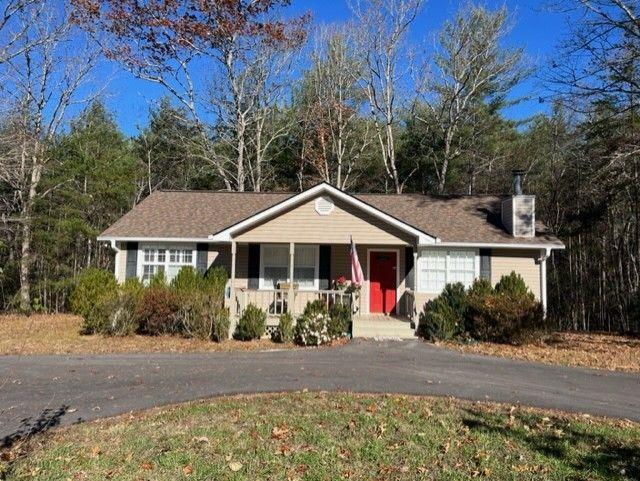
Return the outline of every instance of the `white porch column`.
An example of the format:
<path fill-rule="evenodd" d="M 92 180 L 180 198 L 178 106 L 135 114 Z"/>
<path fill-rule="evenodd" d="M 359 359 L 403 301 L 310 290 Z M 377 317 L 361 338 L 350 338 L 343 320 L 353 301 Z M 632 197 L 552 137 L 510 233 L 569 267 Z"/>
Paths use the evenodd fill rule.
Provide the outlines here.
<path fill-rule="evenodd" d="M 229 305 L 231 324 L 234 329 L 235 327 L 235 318 L 237 314 L 236 295 L 235 289 L 236 267 L 236 256 L 237 246 L 235 241 L 231 241 L 231 266 L 230 289 L 230 305 Z"/>
<path fill-rule="evenodd" d="M 540 298 L 543 308 L 545 318 L 546 317 L 547 311 L 547 260 L 549 256 L 550 252 L 547 250 L 542 250 L 540 258 Z"/>
<path fill-rule="evenodd" d="M 288 311 L 293 317 L 294 313 L 294 298 L 295 294 L 294 287 L 294 272 L 295 250 L 295 245 L 292 241 L 289 245 L 289 287 L 287 307 L 288 307 Z"/>

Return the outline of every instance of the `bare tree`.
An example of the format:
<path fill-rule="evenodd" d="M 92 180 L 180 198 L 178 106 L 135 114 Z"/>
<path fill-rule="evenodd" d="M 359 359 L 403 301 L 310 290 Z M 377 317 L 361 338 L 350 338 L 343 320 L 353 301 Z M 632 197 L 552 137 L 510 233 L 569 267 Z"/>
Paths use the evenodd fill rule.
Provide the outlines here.
<path fill-rule="evenodd" d="M 40 182 L 48 164 L 53 161 L 50 149 L 66 120 L 69 108 L 77 104 L 90 101 L 93 97 L 87 94 L 87 83 L 98 58 L 97 52 L 85 46 L 82 36 L 68 24 L 66 13 L 62 7 L 48 4 L 35 15 L 31 8 L 41 9 L 42 5 L 35 3 L 30 8 L 22 9 L 15 20 L 23 34 L 16 40 L 14 55 L 0 66 L 0 90 L 3 98 L 12 106 L 9 130 L 10 136 L 8 144 L 14 147 L 8 149 L 0 160 L 0 181 L 12 191 L 13 211 L 4 215 L 10 215 L 9 221 L 16 225 L 16 238 L 20 238 L 20 307 L 24 310 L 30 310 L 30 272 L 33 256 L 32 250 L 33 212 L 35 203 L 50 192 L 40 190 Z"/>
<path fill-rule="evenodd" d="M 471 126 L 479 108 L 487 104 L 499 107 L 505 104 L 507 96 L 511 90 L 529 71 L 523 66 L 523 49 L 506 49 L 500 45 L 508 31 L 508 13 L 505 7 L 493 12 L 480 6 L 469 5 L 458 12 L 454 20 L 446 22 L 438 38 L 438 43 L 434 61 L 436 70 L 434 75 L 423 75 L 425 82 L 421 85 L 423 104 L 432 118 L 428 119 L 422 116 L 419 109 L 416 110 L 416 120 L 434 125 L 440 130 L 444 145 L 441 159 L 434 158 L 439 194 L 445 193 L 447 176 L 451 164 L 461 153 L 463 148 L 457 140 L 463 128 Z M 426 71 L 430 66 L 424 65 L 422 71 Z"/>
<path fill-rule="evenodd" d="M 212 165 L 228 190 L 245 190 L 247 178 L 247 132 L 260 106 L 252 89 L 260 86 L 259 71 L 266 71 L 256 66 L 261 60 L 257 54 L 267 47 L 277 50 L 297 47 L 305 40 L 308 15 L 286 20 L 272 19 L 273 10 L 288 4 L 288 0 L 245 0 L 234 2 L 195 2 L 187 0 L 142 3 L 137 0 L 71 0 L 74 7 L 74 20 L 92 31 L 102 32 L 107 40 L 100 43 L 108 56 L 117 60 L 136 76 L 164 87 L 185 107 L 201 128 L 202 153 Z M 213 112 L 216 117 L 216 124 L 212 129 L 207 114 Z M 204 79 L 194 72 L 204 72 Z"/>
<path fill-rule="evenodd" d="M 638 74 L 640 53 L 640 6 L 637 0 L 571 0 L 562 2 L 557 5 L 562 9 L 579 16 L 580 21 L 569 25 L 569 34 L 561 45 L 560 54 L 555 58 L 547 80 L 549 86 L 557 98 L 564 100 L 565 105 L 572 110 L 584 112 L 591 111 L 594 100 L 601 99 L 604 94 L 610 99 L 617 99 L 626 102 L 631 98 L 636 98 L 640 93 L 640 75 Z"/>
<path fill-rule="evenodd" d="M 4 7 L 0 9 L 0 64 L 9 60 L 21 54 L 30 44 L 25 44 L 22 40 L 27 33 L 30 25 L 36 22 L 43 11 L 43 8 L 46 2 L 43 0 L 5 0 Z M 32 19 L 28 22 L 24 22 L 24 17 L 27 13 Z M 32 41 L 38 41 L 38 39 L 32 39 Z"/>
<path fill-rule="evenodd" d="M 405 41 L 410 26 L 422 9 L 425 0 L 354 0 L 351 7 L 358 22 L 358 31 L 355 37 L 359 52 L 359 56 L 365 63 L 362 81 L 375 127 L 377 139 L 386 173 L 396 192 L 400 194 L 407 179 L 400 179 L 397 166 L 395 131 L 397 127 L 399 110 L 402 105 L 402 83 L 408 72 L 408 65 L 404 62 L 406 56 Z"/>
<path fill-rule="evenodd" d="M 356 168 L 372 140 L 369 130 L 370 123 L 361 117 L 361 112 L 364 106 L 365 97 L 359 84 L 364 66 L 352 50 L 350 42 L 350 26 L 343 27 L 324 27 L 318 30 L 314 48 L 311 57 L 311 66 L 302 81 L 299 115 L 302 127 L 302 143 L 301 160 L 312 168 L 321 179 L 344 190 L 348 187 Z"/>

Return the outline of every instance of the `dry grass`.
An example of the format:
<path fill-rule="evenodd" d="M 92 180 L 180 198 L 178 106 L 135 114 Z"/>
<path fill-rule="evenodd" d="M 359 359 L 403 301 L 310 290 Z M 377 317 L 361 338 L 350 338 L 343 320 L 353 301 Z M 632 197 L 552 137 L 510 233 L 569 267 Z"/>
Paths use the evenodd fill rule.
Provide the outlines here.
<path fill-rule="evenodd" d="M 109 337 L 98 335 L 80 335 L 81 317 L 70 315 L 33 315 L 28 317 L 16 315 L 0 315 L 0 355 L 23 354 L 84 354 L 175 352 L 247 351 L 271 349 L 296 348 L 293 344 L 277 344 L 269 340 L 243 342 L 231 340 L 220 343 L 170 336 L 151 337 L 147 336 Z"/>
<path fill-rule="evenodd" d="M 64 428 L 35 438 L 0 457 L 0 474 L 11 480 L 128 480 L 186 481 L 293 480 L 308 481 L 336 479 L 391 481 L 435 480 L 460 481 L 472 479 L 561 481 L 574 480 L 637 480 L 640 476 L 640 426 L 632 422 L 606 420 L 513 406 L 398 395 L 373 395 L 306 393 L 298 393 L 232 397 L 188 403 Z"/>
<path fill-rule="evenodd" d="M 640 339 L 636 339 L 617 335 L 597 333 L 589 333 L 564 332 L 552 334 L 539 343 L 518 346 L 483 342 L 470 344 L 452 343 L 442 343 L 447 347 L 466 352 L 512 358 L 530 361 L 586 367 L 609 370 L 640 372 Z"/>

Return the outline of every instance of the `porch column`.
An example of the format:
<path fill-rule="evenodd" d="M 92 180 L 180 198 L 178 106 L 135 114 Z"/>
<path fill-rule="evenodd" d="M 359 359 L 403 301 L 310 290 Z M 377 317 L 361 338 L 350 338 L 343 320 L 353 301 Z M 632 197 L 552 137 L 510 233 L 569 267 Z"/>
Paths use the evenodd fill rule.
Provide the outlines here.
<path fill-rule="evenodd" d="M 230 313 L 230 317 L 233 326 L 235 323 L 235 317 L 237 313 L 237 308 L 235 296 L 235 288 L 236 266 L 236 253 L 237 247 L 235 241 L 231 241 L 231 266 L 230 289 L 230 303 L 229 307 Z"/>
<path fill-rule="evenodd" d="M 294 298 L 295 294 L 294 289 L 294 265 L 295 249 L 295 245 L 292 241 L 289 245 L 289 281 L 288 304 L 288 310 L 291 315 L 294 316 L 294 304 L 295 300 Z"/>
<path fill-rule="evenodd" d="M 411 307 L 410 306 L 411 312 L 407 314 L 409 314 L 409 318 L 414 324 L 416 334 L 418 331 L 418 323 L 416 319 L 417 315 L 418 308 L 416 304 L 416 296 L 418 289 L 418 248 L 414 246 L 413 251 L 413 287 L 412 285 L 413 293 L 413 301 Z"/>

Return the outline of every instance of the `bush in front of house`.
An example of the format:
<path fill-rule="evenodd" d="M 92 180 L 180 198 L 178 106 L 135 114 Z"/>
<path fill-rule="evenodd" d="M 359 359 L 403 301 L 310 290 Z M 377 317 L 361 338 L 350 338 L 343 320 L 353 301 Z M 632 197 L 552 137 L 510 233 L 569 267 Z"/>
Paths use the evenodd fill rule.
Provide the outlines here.
<path fill-rule="evenodd" d="M 526 285 L 525 281 L 520 275 L 513 271 L 510 274 L 502 276 L 498 283 L 496 284 L 495 289 L 496 293 L 516 298 L 523 297 L 527 297 L 535 298 Z"/>
<path fill-rule="evenodd" d="M 466 291 L 461 284 L 447 285 L 440 296 L 426 303 L 424 309 L 419 318 L 418 335 L 432 341 L 443 341 L 466 337 L 470 337 L 476 340 L 503 343 L 520 343 L 533 340 L 544 330 L 544 318 L 542 306 L 535 298 L 519 275 L 512 273 L 501 278 L 494 289 L 488 281 L 479 279 Z"/>
<path fill-rule="evenodd" d="M 329 317 L 330 319 L 328 327 L 328 333 L 331 338 L 338 338 L 343 336 L 349 328 L 349 325 L 352 319 L 351 307 L 347 304 L 343 303 L 334 303 L 329 310 Z"/>
<path fill-rule="evenodd" d="M 100 306 L 104 303 L 109 302 L 117 297 L 118 287 L 115 277 L 110 271 L 94 268 L 87 268 L 78 277 L 70 299 L 70 305 L 72 312 L 83 317 L 83 323 L 82 332 L 86 334 L 92 334 L 98 331 L 99 327 L 103 321 L 100 317 Z"/>
<path fill-rule="evenodd" d="M 146 288 L 140 300 L 136 313 L 139 323 L 138 331 L 140 334 L 151 335 L 175 334 L 180 332 L 179 312 L 180 308 L 179 298 L 175 291 L 167 286 L 157 283 Z"/>
<path fill-rule="evenodd" d="M 219 342 L 227 339 L 230 325 L 229 314 L 228 309 L 221 305 L 217 300 L 216 296 L 210 292 L 197 291 L 187 296 L 179 299 L 179 308 L 177 317 L 181 325 L 180 332 L 187 337 L 194 337 L 203 340 L 212 340 Z"/>
<path fill-rule="evenodd" d="M 281 315 L 279 319 L 279 323 L 277 328 L 274 332 L 271 339 L 275 342 L 282 343 L 291 342 L 293 338 L 293 318 L 290 313 L 286 312 Z"/>
<path fill-rule="evenodd" d="M 467 295 L 463 283 L 447 284 L 442 293 L 436 298 L 427 302 L 419 317 L 418 330 L 418 335 L 432 341 L 445 341 L 453 339 L 462 334 L 464 330 L 464 324 L 467 307 Z"/>
<path fill-rule="evenodd" d="M 321 299 L 307 303 L 302 315 L 297 319 L 294 331 L 294 340 L 297 344 L 305 346 L 318 346 L 329 342 L 333 339 L 329 333 L 329 326 L 331 319 L 325 303 Z"/>
<path fill-rule="evenodd" d="M 250 303 L 247 306 L 239 319 L 234 337 L 240 340 L 247 341 L 259 339 L 263 336 L 266 330 L 266 321 L 267 315 L 265 311 Z"/>
<path fill-rule="evenodd" d="M 544 329 L 544 316 L 542 305 L 527 293 L 507 294 L 496 292 L 487 296 L 474 298 L 470 302 L 466 322 L 469 334 L 477 340 L 501 343 L 522 343 L 534 340 Z"/>

